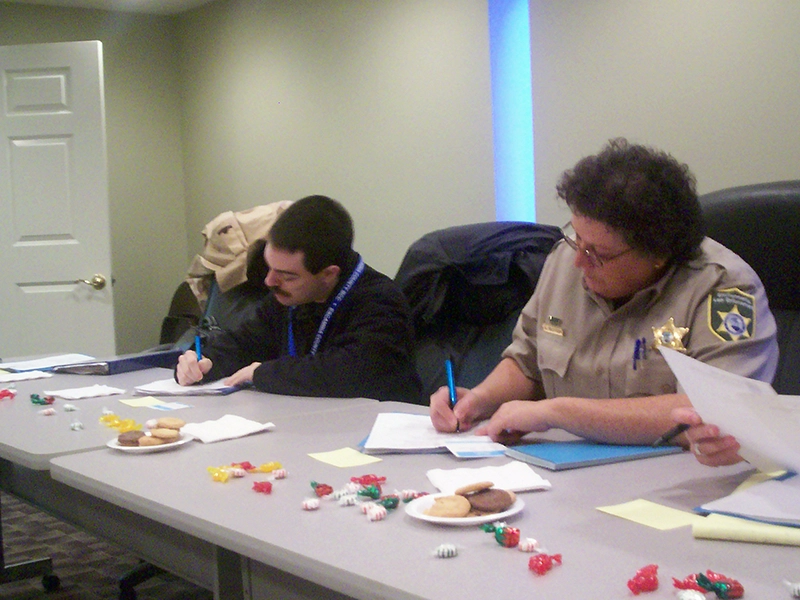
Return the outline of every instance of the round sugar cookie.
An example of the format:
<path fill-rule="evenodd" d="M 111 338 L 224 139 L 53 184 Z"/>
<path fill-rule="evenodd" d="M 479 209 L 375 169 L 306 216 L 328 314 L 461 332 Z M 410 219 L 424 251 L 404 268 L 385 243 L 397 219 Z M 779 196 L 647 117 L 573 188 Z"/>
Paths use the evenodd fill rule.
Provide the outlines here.
<path fill-rule="evenodd" d="M 179 438 L 179 431 L 174 429 L 161 428 L 157 428 L 150 431 L 151 437 L 159 438 L 166 442 L 170 442 L 175 441 Z"/>
<path fill-rule="evenodd" d="M 184 420 L 176 417 L 163 417 L 156 420 L 156 428 L 161 428 L 178 430 L 186 424 Z"/>
<path fill-rule="evenodd" d="M 470 512 L 470 503 L 464 496 L 456 495 L 451 496 L 444 496 L 436 498 L 433 503 L 428 509 L 424 511 L 427 515 L 436 517 L 459 518 L 464 517 Z"/>
<path fill-rule="evenodd" d="M 145 436 L 140 437 L 138 441 L 138 446 L 153 446 L 160 445 L 166 443 L 166 441 L 157 437 L 152 436 L 148 435 L 143 435 Z"/>
<path fill-rule="evenodd" d="M 457 489 L 454 493 L 457 495 L 466 496 L 466 495 L 482 491 L 493 487 L 493 482 L 486 481 L 482 482 L 478 482 L 471 484 L 469 484 Z"/>

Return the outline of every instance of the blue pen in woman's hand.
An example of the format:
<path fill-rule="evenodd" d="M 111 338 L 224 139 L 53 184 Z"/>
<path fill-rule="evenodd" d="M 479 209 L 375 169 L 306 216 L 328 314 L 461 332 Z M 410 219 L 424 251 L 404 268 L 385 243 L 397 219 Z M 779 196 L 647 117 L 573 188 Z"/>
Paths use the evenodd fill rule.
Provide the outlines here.
<path fill-rule="evenodd" d="M 197 358 L 198 362 L 202 359 L 201 346 L 201 339 L 200 335 L 196 335 L 195 338 L 195 351 Z"/>

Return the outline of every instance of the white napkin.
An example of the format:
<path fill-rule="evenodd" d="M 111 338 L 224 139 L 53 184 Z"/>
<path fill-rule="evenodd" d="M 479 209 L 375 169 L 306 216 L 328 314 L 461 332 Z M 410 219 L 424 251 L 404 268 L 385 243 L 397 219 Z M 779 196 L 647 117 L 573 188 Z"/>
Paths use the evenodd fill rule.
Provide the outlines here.
<path fill-rule="evenodd" d="M 117 388 L 105 385 L 97 384 L 91 386 L 76 388 L 58 390 L 44 391 L 44 395 L 54 396 L 69 400 L 75 400 L 94 397 L 107 396 L 125 393 L 124 389 Z"/>
<path fill-rule="evenodd" d="M 539 476 L 528 464 L 518 461 L 512 461 L 502 466 L 491 466 L 474 468 L 434 469 L 427 471 L 427 476 L 430 482 L 443 493 L 452 494 L 457 489 L 466 485 L 479 482 L 489 481 L 493 483 L 495 488 L 518 492 L 537 490 L 546 490 L 551 488 L 550 482 Z"/>
<path fill-rule="evenodd" d="M 15 373 L 8 373 L 0 372 L 0 383 L 7 383 L 26 380 L 53 377 L 52 373 L 36 370 L 30 371 Z"/>
<path fill-rule="evenodd" d="M 190 434 L 205 443 L 209 443 L 242 437 L 262 431 L 272 431 L 276 426 L 271 422 L 262 424 L 239 416 L 228 414 L 216 420 L 212 420 L 199 423 L 188 423 L 181 428 L 182 432 Z"/>

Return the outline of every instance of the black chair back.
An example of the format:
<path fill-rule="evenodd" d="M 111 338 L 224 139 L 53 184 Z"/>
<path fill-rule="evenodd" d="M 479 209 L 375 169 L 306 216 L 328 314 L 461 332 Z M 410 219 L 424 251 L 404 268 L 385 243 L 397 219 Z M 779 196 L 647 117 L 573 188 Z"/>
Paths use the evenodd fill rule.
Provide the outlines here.
<path fill-rule="evenodd" d="M 756 271 L 764 285 L 771 309 L 777 321 L 780 360 L 773 386 L 781 394 L 800 394 L 800 181 L 783 181 L 730 188 L 706 194 L 700 197 L 706 225 L 706 234 L 738 254 Z"/>

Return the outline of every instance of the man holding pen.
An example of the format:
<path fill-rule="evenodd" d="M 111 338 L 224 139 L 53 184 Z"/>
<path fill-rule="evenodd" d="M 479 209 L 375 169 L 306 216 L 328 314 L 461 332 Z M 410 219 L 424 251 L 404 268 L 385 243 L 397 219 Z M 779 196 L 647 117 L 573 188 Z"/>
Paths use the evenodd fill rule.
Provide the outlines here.
<path fill-rule="evenodd" d="M 257 390 L 288 395 L 334 397 L 361 397 L 423 404 L 422 388 L 413 359 L 413 333 L 407 301 L 392 280 L 368 266 L 352 248 L 353 226 L 350 216 L 341 204 L 325 196 L 310 196 L 295 202 L 279 216 L 268 235 L 263 257 L 269 269 L 265 282 L 270 291 L 253 315 L 233 331 L 215 330 L 204 332 L 197 348 L 186 352 L 179 358 L 175 376 L 179 384 L 186 385 L 223 378 L 228 385 L 252 384 Z"/>

